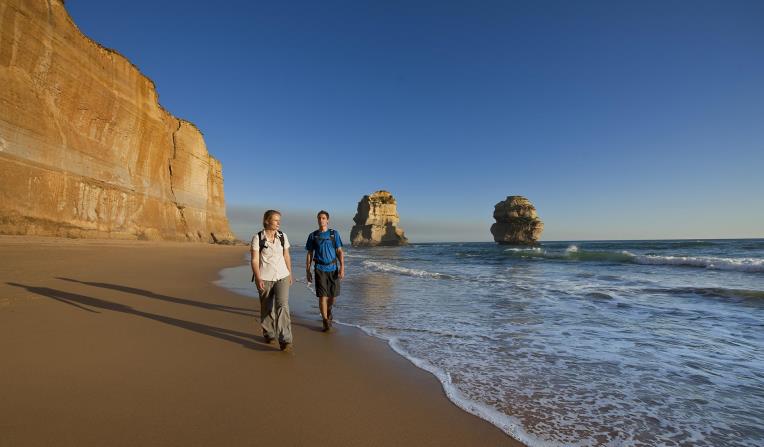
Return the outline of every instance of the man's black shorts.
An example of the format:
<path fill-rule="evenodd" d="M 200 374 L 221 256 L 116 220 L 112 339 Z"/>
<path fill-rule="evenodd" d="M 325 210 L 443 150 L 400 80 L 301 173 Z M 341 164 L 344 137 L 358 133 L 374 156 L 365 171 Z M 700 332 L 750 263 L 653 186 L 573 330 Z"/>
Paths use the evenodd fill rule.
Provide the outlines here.
<path fill-rule="evenodd" d="M 340 295 L 340 283 L 338 270 L 327 272 L 316 269 L 314 270 L 316 297 L 335 297 Z"/>

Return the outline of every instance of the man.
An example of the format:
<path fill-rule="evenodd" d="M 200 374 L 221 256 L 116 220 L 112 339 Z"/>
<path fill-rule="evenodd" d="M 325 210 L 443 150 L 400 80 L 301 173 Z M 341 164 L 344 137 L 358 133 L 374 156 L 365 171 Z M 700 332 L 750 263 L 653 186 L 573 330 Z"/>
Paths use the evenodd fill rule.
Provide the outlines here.
<path fill-rule="evenodd" d="M 332 309 L 336 297 L 340 295 L 340 282 L 344 277 L 344 256 L 341 239 L 339 233 L 329 227 L 329 213 L 322 209 L 317 215 L 318 229 L 308 236 L 305 248 L 307 252 L 306 261 L 306 275 L 308 283 L 313 282 L 311 271 L 311 264 L 315 262 L 315 289 L 316 295 L 319 299 L 319 307 L 322 318 L 324 332 L 330 332 L 333 318 Z"/>
<path fill-rule="evenodd" d="M 251 242 L 251 264 L 253 275 L 259 294 L 260 302 L 262 334 L 266 343 L 271 344 L 277 337 L 282 351 L 292 351 L 292 342 L 291 323 L 288 302 L 289 288 L 293 281 L 289 249 L 290 245 L 286 234 L 279 230 L 281 214 L 275 210 L 267 210 L 263 218 L 263 230 L 254 235 Z"/>

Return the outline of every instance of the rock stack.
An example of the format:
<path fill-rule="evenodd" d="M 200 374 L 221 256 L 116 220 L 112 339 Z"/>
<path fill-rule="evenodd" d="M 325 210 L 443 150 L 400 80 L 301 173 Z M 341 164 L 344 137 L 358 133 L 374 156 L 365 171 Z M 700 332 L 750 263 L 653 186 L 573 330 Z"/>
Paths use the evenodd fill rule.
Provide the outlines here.
<path fill-rule="evenodd" d="M 402 229 L 398 228 L 399 217 L 395 198 L 387 191 L 380 190 L 370 195 L 366 195 L 359 201 L 354 219 L 355 224 L 352 229 L 350 237 L 352 246 L 394 246 L 407 244 L 407 240 Z"/>
<path fill-rule="evenodd" d="M 544 226 L 543 222 L 539 219 L 535 208 L 529 200 L 522 196 L 508 196 L 507 199 L 496 204 L 493 216 L 496 220 L 490 229 L 495 241 L 501 244 L 528 245 L 532 245 L 536 244 L 543 231 Z"/>

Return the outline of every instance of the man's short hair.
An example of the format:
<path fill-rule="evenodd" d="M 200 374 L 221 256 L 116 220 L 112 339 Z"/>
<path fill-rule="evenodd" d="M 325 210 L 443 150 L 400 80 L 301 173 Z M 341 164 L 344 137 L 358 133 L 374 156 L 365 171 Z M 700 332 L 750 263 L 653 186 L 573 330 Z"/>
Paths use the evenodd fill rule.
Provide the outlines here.
<path fill-rule="evenodd" d="M 327 220 L 331 217 L 330 216 L 328 212 L 324 210 L 322 210 L 317 213 L 317 218 L 321 218 L 320 217 L 322 214 L 326 216 Z"/>

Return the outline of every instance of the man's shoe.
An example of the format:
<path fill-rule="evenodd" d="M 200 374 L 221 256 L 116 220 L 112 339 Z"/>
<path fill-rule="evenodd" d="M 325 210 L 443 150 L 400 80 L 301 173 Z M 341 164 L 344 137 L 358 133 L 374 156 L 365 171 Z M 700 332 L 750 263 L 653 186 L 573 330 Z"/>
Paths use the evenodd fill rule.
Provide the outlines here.
<path fill-rule="evenodd" d="M 274 342 L 274 338 L 269 336 L 266 334 L 267 335 L 263 335 L 264 342 L 267 344 L 271 344 Z"/>
<path fill-rule="evenodd" d="M 281 351 L 286 352 L 292 352 L 293 350 L 292 344 L 290 343 L 280 342 L 280 347 Z"/>

